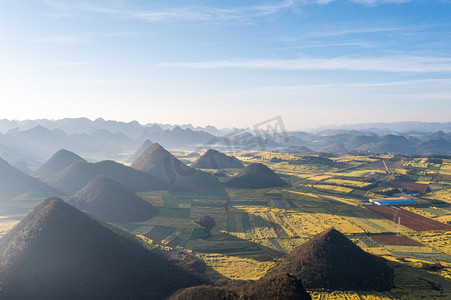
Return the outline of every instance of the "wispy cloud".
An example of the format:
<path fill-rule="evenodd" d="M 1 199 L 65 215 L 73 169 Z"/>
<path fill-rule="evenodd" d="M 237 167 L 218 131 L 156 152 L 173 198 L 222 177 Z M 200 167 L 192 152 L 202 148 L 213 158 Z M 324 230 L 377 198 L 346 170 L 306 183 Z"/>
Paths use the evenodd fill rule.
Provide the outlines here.
<path fill-rule="evenodd" d="M 136 19 L 147 22 L 204 22 L 208 21 L 221 22 L 229 21 L 244 22 L 249 22 L 254 19 L 267 16 L 282 14 L 291 9 L 309 5 L 326 5 L 336 0 L 293 0 L 273 1 L 267 4 L 262 5 L 246 6 L 245 5 L 238 7 L 234 6 L 226 7 L 199 5 L 169 7 L 164 2 L 148 4 L 144 7 L 137 8 L 126 1 L 105 2 L 106 4 L 90 1 L 85 2 L 81 1 L 73 2 L 53 0 L 40 0 L 44 3 L 58 10 L 58 13 L 49 15 L 53 17 L 59 17 L 72 16 L 77 13 L 82 12 L 89 12 L 116 15 L 122 18 Z M 349 1 L 370 6 L 375 6 L 384 3 L 400 3 L 409 2 L 413 0 L 349 0 Z M 225 4 L 221 1 L 221 5 Z"/>
<path fill-rule="evenodd" d="M 439 100 L 446 101 L 450 101 L 451 103 L 451 92 L 445 93 L 447 92 L 443 93 L 425 93 L 409 94 L 408 96 L 412 98 L 413 99 L 422 101 L 425 100 L 430 100 L 441 101 Z"/>
<path fill-rule="evenodd" d="M 82 61 L 76 61 L 72 62 L 57 62 L 47 63 L 44 65 L 50 66 L 61 67 L 65 67 L 82 66 L 90 65 L 94 64 L 92 62 Z"/>
<path fill-rule="evenodd" d="M 40 0 L 44 3 L 58 10 L 63 14 L 67 15 L 71 12 L 78 12 L 85 11 L 109 14 L 115 14 L 138 18 L 147 21 L 152 22 L 172 20 L 178 18 L 177 21 L 189 20 L 193 21 L 206 20 L 235 20 L 244 19 L 275 14 L 287 9 L 308 5 L 326 5 L 336 0 L 293 0 L 273 1 L 264 5 L 244 6 L 238 7 L 220 8 L 212 6 L 202 6 L 198 5 L 186 6 L 178 6 L 170 8 L 165 7 L 164 1 L 158 5 L 154 5 L 138 9 L 125 1 L 116 1 L 113 3 L 105 0 L 105 4 L 93 1 L 80 1 L 74 2 L 55 0 Z M 348 1 L 373 6 L 386 3 L 397 4 L 409 2 L 413 0 L 350 0 Z"/>
<path fill-rule="evenodd" d="M 176 62 L 172 63 L 168 62 L 160 64 L 160 66 L 169 67 L 193 68 L 206 69 L 233 68 L 258 69 L 283 70 L 297 70 L 301 71 L 318 70 L 339 71 L 337 70 L 356 71 L 397 72 L 420 73 L 443 72 L 451 72 L 451 58 L 445 57 L 427 57 L 405 56 L 392 56 L 388 57 L 361 57 L 357 58 L 347 57 L 323 58 L 276 59 L 233 59 L 213 61 L 195 62 Z"/>
<path fill-rule="evenodd" d="M 140 19 L 151 22 L 172 20 L 179 21 L 183 20 L 190 21 L 230 21 L 234 20 L 239 21 L 247 21 L 254 18 L 278 14 L 287 10 L 296 5 L 295 1 L 290 0 L 271 4 L 258 6 L 254 6 L 234 8 L 191 7 L 179 8 L 175 8 L 157 11 L 150 11 L 132 14 L 131 17 Z"/>
<path fill-rule="evenodd" d="M 292 85 L 279 85 L 242 89 L 237 91 L 246 91 L 250 92 L 259 90 L 260 91 L 274 91 L 278 92 L 283 91 L 295 95 L 301 91 L 310 90 L 314 92 L 327 89 L 328 90 L 347 90 L 351 91 L 357 89 L 369 89 L 373 88 L 378 90 L 382 88 L 398 88 L 400 87 L 410 89 L 429 89 L 441 90 L 451 93 L 451 79 L 445 78 L 434 78 L 430 79 L 421 79 L 411 80 L 370 82 L 349 82 L 327 83 Z"/>
<path fill-rule="evenodd" d="M 82 37 L 75 35 L 52 35 L 54 36 L 49 36 L 35 39 L 29 40 L 28 41 L 39 43 L 48 43 L 67 44 L 75 44 L 86 43 L 90 42 L 86 39 Z"/>
<path fill-rule="evenodd" d="M 408 30 L 410 31 L 414 29 L 413 27 L 388 26 L 371 27 L 363 26 L 355 27 L 354 23 L 354 27 L 350 28 L 343 29 L 329 28 L 324 28 L 320 31 L 314 31 L 306 35 L 308 37 L 328 37 L 339 36 L 359 34 L 384 33 L 385 32 L 395 32 Z"/>
<path fill-rule="evenodd" d="M 256 18 L 281 14 L 291 9 L 307 5 L 325 5 L 336 0 L 294 0 L 272 1 L 267 4 L 248 6 L 244 5 L 239 7 L 235 6 L 226 7 L 198 5 L 167 7 L 162 1 L 158 5 L 152 4 L 145 7 L 137 8 L 131 5 L 127 5 L 127 1 L 119 1 L 112 5 L 108 1 L 107 5 L 102 5 L 98 3 L 88 2 L 66 2 L 55 0 L 41 0 L 46 4 L 58 10 L 59 13 L 50 15 L 56 17 L 72 16 L 74 13 L 83 12 L 90 12 L 114 15 L 124 18 L 141 20 L 147 22 L 204 22 L 208 21 L 221 22 L 227 21 L 248 22 Z"/>
<path fill-rule="evenodd" d="M 57 35 L 47 36 L 39 38 L 23 38 L 18 40 L 28 42 L 34 43 L 65 44 L 69 45 L 74 44 L 83 44 L 95 42 L 95 38 L 139 38 L 146 39 L 155 35 L 149 32 L 128 32 L 122 31 L 124 32 L 83 32 L 73 35 Z"/>
<path fill-rule="evenodd" d="M 352 2 L 360 3 L 370 5 L 389 4 L 400 4 L 410 2 L 413 0 L 352 0 Z"/>
<path fill-rule="evenodd" d="M 360 102 L 364 102 L 370 99 L 376 101 L 389 101 L 393 100 L 400 101 L 451 101 L 451 79 L 441 78 L 432 79 L 379 82 L 345 82 L 291 85 L 273 85 L 239 89 L 231 89 L 206 95 L 207 99 L 222 99 L 226 100 L 233 99 L 257 99 L 261 103 L 268 101 L 274 101 L 274 99 L 284 99 L 284 101 L 295 101 L 292 103 L 298 103 L 305 100 L 311 106 L 310 98 L 323 103 L 332 103 L 340 99 L 340 101 Z"/>
<path fill-rule="evenodd" d="M 124 12 L 113 7 L 111 3 L 106 3 L 108 4 L 104 6 L 97 4 L 92 3 L 94 2 L 81 2 L 83 1 L 72 2 L 52 0 L 40 0 L 45 4 L 65 13 L 81 11 L 88 11 L 93 12 L 104 13 L 115 14 Z"/>
<path fill-rule="evenodd" d="M 330 2 L 325 0 L 313 1 L 303 1 L 287 0 L 265 5 L 224 8 L 220 8 L 208 6 L 191 6 L 166 8 L 161 5 L 152 7 L 138 9 L 133 7 L 124 5 L 109 6 L 103 6 L 87 2 L 82 2 L 72 3 L 50 0 L 43 0 L 44 3 L 55 8 L 63 15 L 68 15 L 69 13 L 84 12 L 91 12 L 117 15 L 123 18 L 136 19 L 148 22 L 177 21 L 175 22 L 192 21 L 249 21 L 250 19 L 272 15 L 280 13 L 300 4 L 313 3 L 321 3 Z"/>
<path fill-rule="evenodd" d="M 355 47 L 368 49 L 371 48 L 376 48 L 383 47 L 379 44 L 374 42 L 362 41 L 355 41 L 333 42 L 328 42 L 308 41 L 304 41 L 295 43 L 292 41 L 291 45 L 273 48 L 276 49 L 298 49 L 319 48 L 323 48 L 328 47 L 326 48 L 337 47 Z"/>
<path fill-rule="evenodd" d="M 118 32 L 86 32 L 81 34 L 81 35 L 86 36 L 105 37 L 109 38 L 109 37 L 113 38 L 118 37 L 126 37 L 124 38 L 131 37 L 135 38 L 137 37 L 141 37 L 145 38 L 149 37 L 154 36 L 154 34 L 150 32 L 138 32 L 124 31 L 120 31 Z"/>

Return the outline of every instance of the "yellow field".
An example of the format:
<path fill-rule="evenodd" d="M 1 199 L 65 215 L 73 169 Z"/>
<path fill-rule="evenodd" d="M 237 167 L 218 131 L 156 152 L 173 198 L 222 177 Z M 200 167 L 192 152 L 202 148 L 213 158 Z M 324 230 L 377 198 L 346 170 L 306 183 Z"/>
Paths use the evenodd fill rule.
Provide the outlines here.
<path fill-rule="evenodd" d="M 309 291 L 312 298 L 312 300 L 337 300 L 341 299 L 350 300 L 376 300 L 397 299 L 393 297 L 380 292 L 381 293 L 373 292 L 375 293 L 363 292 L 358 292 L 336 291 L 329 293 L 325 292 Z"/>
<path fill-rule="evenodd" d="M 191 252 L 204 260 L 207 265 L 207 274 L 215 281 L 219 283 L 229 279 L 254 280 L 263 276 L 274 264 L 274 260 L 281 257 L 296 247 L 301 245 L 317 234 L 331 227 L 337 229 L 365 251 L 388 259 L 395 271 L 396 288 L 386 292 L 310 291 L 313 299 L 451 299 L 451 231 L 430 231 L 418 232 L 401 225 L 401 234 L 424 244 L 424 246 L 393 246 L 381 245 L 371 238 L 371 234 L 398 232 L 397 223 L 376 214 L 365 207 L 368 197 L 385 197 L 381 193 L 390 188 L 383 184 L 367 192 L 359 190 L 373 184 L 362 180 L 368 173 L 379 173 L 378 180 L 390 181 L 400 174 L 407 174 L 407 170 L 398 165 L 397 174 L 388 175 L 384 169 L 377 169 L 373 163 L 366 168 L 366 163 L 379 160 L 361 156 L 348 155 L 333 159 L 340 162 L 339 167 L 330 168 L 322 165 L 290 165 L 286 162 L 274 163 L 269 162 L 270 158 L 277 157 L 287 160 L 300 158 L 294 155 L 265 152 L 253 152 L 263 157 L 259 158 L 242 157 L 245 163 L 260 162 L 268 165 L 290 183 L 290 187 L 263 189 L 227 189 L 205 198 L 190 192 L 152 191 L 138 194 L 159 209 L 157 215 L 147 221 L 122 224 L 118 224 L 154 247 L 164 250 L 181 249 Z M 451 210 L 439 204 L 404 207 L 408 210 L 443 223 L 451 222 Z M 406 159 L 405 165 L 420 169 L 408 180 L 429 183 L 437 170 L 427 169 L 429 164 L 426 159 Z M 451 184 L 433 183 L 433 191 L 419 197 L 423 199 L 441 200 L 451 203 Z M 206 236 L 201 226 L 193 221 L 204 215 L 208 215 L 214 219 L 216 224 L 211 231 L 211 236 Z M 446 268 L 436 272 L 428 272 L 420 268 L 420 260 L 429 261 L 436 257 Z M 0 236 L 7 232 L 19 220 L 6 216 L 0 218 Z M 451 173 L 451 162 L 444 159 L 439 171 L 443 174 Z M 221 170 L 227 175 L 220 180 L 226 180 L 235 174 L 237 170 Z M 226 210 L 223 206 L 227 197 L 231 198 Z M 340 179 L 355 176 L 355 180 Z M 206 170 L 214 173 L 218 170 Z"/>
<path fill-rule="evenodd" d="M 442 163 L 442 165 L 440 169 L 440 173 L 444 174 L 451 175 L 451 164 L 450 160 L 446 160 L 448 161 Z"/>
<path fill-rule="evenodd" d="M 451 255 L 451 231 L 444 232 L 440 231 L 426 231 L 422 232 L 411 233 L 408 235 L 420 241 L 433 249 L 437 252 L 447 253 L 445 254 Z"/>
<path fill-rule="evenodd" d="M 352 192 L 353 190 L 354 189 L 340 186 L 321 184 L 316 184 L 312 186 L 317 189 L 326 190 L 340 193 L 344 193 L 346 194 Z"/>
<path fill-rule="evenodd" d="M 354 170 L 342 172 L 341 174 L 346 176 L 353 177 L 362 177 L 366 175 L 371 173 L 384 174 L 386 173 L 386 171 L 374 169 L 367 169 L 365 170 Z"/>
<path fill-rule="evenodd" d="M 310 177 L 307 179 L 315 181 L 320 181 L 331 178 L 333 176 L 327 175 L 319 175 L 317 176 Z"/>
<path fill-rule="evenodd" d="M 256 280 L 262 277 L 274 264 L 274 262 L 260 262 L 253 259 L 236 257 L 217 254 L 199 254 L 198 256 L 202 258 L 212 269 L 220 275 L 229 279 L 242 280 Z M 211 270 L 209 273 L 210 274 L 214 273 Z M 215 277 L 218 275 L 212 275 Z"/>
<path fill-rule="evenodd" d="M 451 188 L 447 189 L 432 192 L 426 195 L 425 198 L 439 200 L 451 203 Z"/>
<path fill-rule="evenodd" d="M 421 208 L 412 206 L 407 206 L 403 208 L 407 210 L 423 216 L 429 218 L 435 218 L 436 216 L 436 215 L 430 212 L 422 210 Z"/>
<path fill-rule="evenodd" d="M 327 179 L 329 180 L 325 180 L 324 183 L 329 184 L 337 185 L 340 186 L 344 186 L 354 188 L 364 188 L 372 184 L 372 183 L 357 181 L 348 180 L 338 179 Z"/>
<path fill-rule="evenodd" d="M 404 164 L 406 166 L 410 166 L 418 168 L 426 168 L 428 167 L 428 163 L 426 158 L 421 158 L 423 159 L 416 159 L 409 161 Z"/>
<path fill-rule="evenodd" d="M 385 197 L 377 192 L 390 187 L 382 186 L 359 196 L 354 195 L 353 190 L 367 187 L 373 183 L 356 180 L 346 180 L 334 177 L 341 176 L 361 178 L 370 173 L 377 173 L 393 180 L 395 175 L 388 176 L 384 169 L 359 169 L 362 164 L 378 160 L 360 156 L 346 156 L 333 159 L 343 162 L 348 170 L 311 165 L 290 165 L 286 162 L 272 163 L 268 161 L 275 156 L 284 160 L 300 159 L 292 154 L 260 153 L 261 159 L 245 157 L 245 163 L 256 162 L 263 162 L 280 174 L 289 175 L 283 178 L 291 183 L 291 187 L 253 190 L 239 189 L 225 189 L 231 200 L 228 213 L 221 207 L 221 202 L 205 199 L 196 199 L 196 207 L 191 203 L 179 203 L 178 207 L 191 210 L 188 218 L 157 216 L 145 222 L 141 222 L 133 233 L 144 235 L 155 228 L 162 227 L 177 227 L 174 231 L 162 240 L 162 247 L 167 248 L 172 241 L 183 240 L 175 247 L 190 251 L 203 259 L 208 266 L 207 274 L 219 283 L 224 279 L 255 280 L 261 277 L 275 264 L 270 258 L 280 257 L 324 230 L 333 227 L 349 237 L 353 242 L 368 252 L 388 259 L 394 268 L 396 288 L 386 292 L 316 291 L 309 291 L 314 299 L 451 299 L 451 263 L 442 261 L 446 268 L 437 272 L 428 272 L 422 269 L 418 256 L 437 253 L 437 257 L 443 258 L 451 254 L 451 232 L 438 231 L 420 232 L 401 226 L 402 234 L 421 242 L 425 246 L 387 246 L 369 243 L 361 237 L 369 233 L 393 233 L 398 231 L 397 224 L 370 211 L 362 205 L 367 198 L 372 196 Z M 413 207 L 404 207 L 410 211 L 443 222 L 451 221 L 451 212 L 441 207 Z M 196 238 L 195 233 L 200 227 L 193 220 L 205 214 L 212 216 L 216 220 L 216 225 L 211 232 L 212 236 L 208 239 Z M 435 172 L 427 168 L 429 164 L 426 159 L 406 160 L 405 165 L 423 169 L 417 182 L 430 183 Z M 157 207 L 170 206 L 172 199 L 167 192 L 149 192 L 139 194 Z M 444 185 L 433 192 L 426 194 L 424 198 L 451 202 L 451 185 Z M 439 170 L 444 174 L 451 171 L 451 165 L 445 159 Z M 406 256 L 404 263 L 397 260 L 396 252 Z M 407 174 L 407 169 L 394 169 L 396 174 Z M 237 171 L 226 170 L 227 179 Z M 441 286 L 436 291 L 435 283 Z"/>

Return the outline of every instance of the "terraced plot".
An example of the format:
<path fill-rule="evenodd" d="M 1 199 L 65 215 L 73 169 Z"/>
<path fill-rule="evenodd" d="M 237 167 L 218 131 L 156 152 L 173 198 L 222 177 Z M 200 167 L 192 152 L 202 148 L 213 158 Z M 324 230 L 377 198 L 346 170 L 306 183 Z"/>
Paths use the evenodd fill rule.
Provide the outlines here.
<path fill-rule="evenodd" d="M 406 210 L 401 208 L 388 207 L 384 206 L 367 206 L 368 209 L 388 219 L 393 220 L 395 217 L 395 222 L 399 216 L 402 225 L 417 231 L 442 230 L 451 230 L 451 225 L 444 224 L 430 219 Z"/>
<path fill-rule="evenodd" d="M 175 227 L 157 226 L 153 226 L 153 227 L 145 236 L 153 240 L 156 240 L 161 241 L 168 237 L 169 235 L 173 233 L 176 229 Z"/>
<path fill-rule="evenodd" d="M 423 244 L 419 242 L 402 235 L 390 234 L 372 234 L 371 237 L 373 239 L 380 244 L 385 245 L 407 246 L 420 246 L 418 247 L 424 246 Z"/>

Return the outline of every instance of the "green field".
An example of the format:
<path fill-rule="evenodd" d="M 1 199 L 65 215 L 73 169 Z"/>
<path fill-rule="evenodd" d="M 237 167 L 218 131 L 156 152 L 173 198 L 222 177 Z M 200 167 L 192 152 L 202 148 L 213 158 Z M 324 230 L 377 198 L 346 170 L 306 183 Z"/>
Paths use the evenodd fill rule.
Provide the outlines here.
<path fill-rule="evenodd" d="M 331 227 L 336 228 L 366 251 L 385 258 L 396 265 L 396 288 L 388 292 L 338 292 L 334 293 L 318 292 L 313 293 L 313 299 L 395 299 L 400 298 L 451 299 L 451 231 L 428 231 L 418 232 L 401 225 L 401 234 L 424 244 L 424 247 L 382 245 L 374 241 L 368 234 L 397 233 L 397 223 L 380 216 L 365 208 L 368 198 L 394 192 L 393 188 L 386 185 L 388 181 L 398 179 L 416 182 L 432 181 L 437 174 L 449 174 L 451 161 L 444 159 L 442 165 L 428 166 L 426 159 L 390 158 L 391 174 L 387 174 L 378 157 L 348 156 L 331 159 L 341 162 L 331 167 L 311 164 L 303 165 L 291 165 L 284 161 L 273 163 L 269 161 L 274 155 L 286 160 L 300 158 L 285 154 L 264 153 L 258 158 L 247 158 L 245 164 L 256 162 L 265 163 L 290 183 L 290 187 L 265 189 L 223 189 L 201 193 L 154 191 L 138 194 L 158 209 L 156 216 L 143 222 L 119 224 L 123 229 L 144 237 L 154 245 L 161 243 L 166 247 L 187 250 L 199 256 L 218 274 L 227 278 L 244 280 L 260 278 L 274 263 L 272 259 L 279 258 L 317 234 Z M 40 201 L 23 198 L 15 200 L 14 206 L 4 206 L 0 219 L 0 233 L 3 234 Z M 405 207 L 413 212 L 437 221 L 451 224 L 451 205 L 432 203 L 428 205 Z M 451 204 L 451 184 L 439 182 L 434 184 L 434 190 L 418 197 L 427 200 L 439 200 Z M 208 236 L 203 228 L 193 221 L 205 214 L 215 219 L 215 226 Z M 434 259 L 446 267 L 436 272 L 428 272 L 420 268 L 420 261 L 434 261 Z M 408 168 L 417 170 L 416 175 L 407 176 Z M 226 170 L 226 180 L 235 174 L 230 170 Z M 426 282 L 439 282 L 440 288 L 434 287 Z"/>

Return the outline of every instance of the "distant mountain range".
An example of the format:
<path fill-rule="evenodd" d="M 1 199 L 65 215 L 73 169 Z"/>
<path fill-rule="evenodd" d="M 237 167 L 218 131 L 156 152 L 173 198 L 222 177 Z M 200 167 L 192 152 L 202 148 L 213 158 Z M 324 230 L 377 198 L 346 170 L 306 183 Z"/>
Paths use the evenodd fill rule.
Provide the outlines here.
<path fill-rule="evenodd" d="M 59 149 L 65 149 L 79 154 L 90 162 L 108 159 L 119 161 L 133 162 L 151 142 L 156 142 L 166 148 L 202 153 L 211 148 L 225 151 L 230 150 L 269 150 L 282 149 L 295 152 L 318 151 L 336 153 L 354 151 L 369 153 L 387 152 L 391 153 L 430 154 L 442 154 L 451 155 L 451 122 L 441 123 L 404 122 L 333 126 L 326 128 L 320 128 L 310 132 L 298 131 L 281 132 L 277 131 L 256 132 L 251 129 L 218 129 L 212 126 L 202 127 L 195 127 L 189 124 L 180 126 L 161 124 L 141 124 L 135 121 L 131 122 L 106 121 L 102 119 L 90 120 L 86 118 L 67 118 L 60 120 L 0 120 L 0 156 L 14 166 L 19 162 L 22 170 L 34 169 Z"/>
<path fill-rule="evenodd" d="M 370 123 L 335 125 L 322 126 L 313 130 L 317 132 L 329 129 L 354 130 L 364 130 L 374 132 L 378 132 L 379 134 L 383 134 L 397 132 L 404 132 L 419 131 L 423 132 L 446 131 L 451 131 L 451 122 L 428 122 L 406 121 L 400 122 L 384 122 Z"/>
<path fill-rule="evenodd" d="M 159 124 L 155 123 L 141 124 L 137 121 L 127 122 L 122 122 L 111 120 L 106 120 L 99 118 L 95 120 L 91 120 L 87 118 L 67 118 L 59 120 L 50 120 L 46 119 L 30 120 L 22 120 L 24 121 L 1 119 L 0 122 L 0 132 L 4 133 L 12 129 L 28 130 L 40 125 L 51 130 L 56 129 L 60 129 L 70 135 L 73 134 L 81 134 L 85 133 L 91 135 L 97 130 L 104 129 L 113 132 L 121 132 L 133 139 L 138 138 L 143 128 L 158 128 L 164 131 L 168 130 L 171 131 L 176 128 L 184 130 L 188 129 L 192 131 L 202 131 L 214 135 L 221 135 L 231 130 L 229 129 L 218 129 L 213 126 L 199 127 L 195 127 L 191 124 L 179 125 Z"/>
<path fill-rule="evenodd" d="M 77 119 L 66 119 L 54 121 L 50 120 L 36 120 L 18 121 L 0 120 L 0 156 L 13 164 L 25 160 L 28 164 L 37 166 L 48 157 L 60 149 L 65 149 L 78 153 L 89 160 L 97 161 L 101 158 L 107 158 L 117 160 L 127 160 L 125 153 L 132 153 L 148 140 L 157 141 L 166 148 L 193 148 L 207 143 L 217 137 L 205 131 L 197 131 L 187 128 L 175 127 L 171 129 L 164 129 L 156 125 L 147 126 L 134 122 L 127 123 L 98 119 L 94 121 L 84 118 Z"/>
<path fill-rule="evenodd" d="M 435 154 L 442 155 L 451 155 L 451 132 L 446 133 L 442 131 L 432 132 L 413 132 L 378 135 L 374 133 L 366 133 L 362 131 L 342 131 L 329 130 L 318 134 L 307 134 L 303 132 L 295 132 L 289 133 L 294 137 L 295 141 L 289 141 L 295 146 L 301 145 L 316 151 L 338 153 L 355 151 L 367 153 L 381 153 L 410 154 L 431 155 Z"/>

